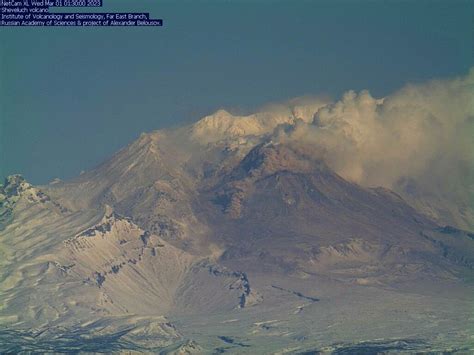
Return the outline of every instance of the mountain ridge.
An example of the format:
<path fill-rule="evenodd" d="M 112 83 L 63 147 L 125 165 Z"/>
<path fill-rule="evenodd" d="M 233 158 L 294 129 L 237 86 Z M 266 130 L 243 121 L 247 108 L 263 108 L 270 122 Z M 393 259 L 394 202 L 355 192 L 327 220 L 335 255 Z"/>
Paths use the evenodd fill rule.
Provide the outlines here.
<path fill-rule="evenodd" d="M 336 344 L 342 331 L 350 342 L 374 340 L 373 334 L 386 339 L 387 335 L 369 324 L 387 324 L 389 318 L 401 328 L 397 336 L 404 340 L 418 330 L 429 346 L 445 341 L 435 335 L 446 331 L 446 323 L 455 330 L 447 339 L 458 346 L 469 341 L 465 330 L 470 321 L 468 307 L 473 288 L 474 248 L 472 233 L 436 220 L 399 192 L 383 187 L 367 187 L 345 178 L 333 169 L 320 151 L 306 141 L 288 138 L 303 128 L 313 130 L 320 113 L 334 108 L 318 101 L 312 105 L 293 107 L 277 114 L 272 111 L 236 117 L 222 110 L 188 127 L 146 133 L 94 169 L 68 181 L 35 187 L 16 174 L 0 186 L 0 253 L 1 257 L 0 298 L 0 337 L 16 334 L 20 347 L 26 346 L 29 328 L 39 333 L 53 325 L 50 336 L 65 337 L 70 347 L 83 340 L 70 334 L 72 329 L 88 329 L 99 340 L 101 324 L 119 349 L 178 351 L 177 349 L 212 353 L 224 343 L 229 349 L 280 350 L 289 344 L 302 351 Z M 452 292 L 451 305 L 442 289 Z M 360 334 L 360 322 L 364 322 L 367 331 Z M 108 349 L 103 343 L 94 350 Z"/>

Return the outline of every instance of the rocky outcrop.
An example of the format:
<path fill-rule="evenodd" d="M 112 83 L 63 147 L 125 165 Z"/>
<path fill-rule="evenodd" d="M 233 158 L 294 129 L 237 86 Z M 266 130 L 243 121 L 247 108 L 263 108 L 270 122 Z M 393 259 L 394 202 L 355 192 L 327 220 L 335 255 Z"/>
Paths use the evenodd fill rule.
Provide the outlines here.
<path fill-rule="evenodd" d="M 51 208 L 58 213 L 62 214 L 66 214 L 70 211 L 63 206 L 40 189 L 32 185 L 25 180 L 23 176 L 17 174 L 6 177 L 3 185 L 0 185 L 0 230 L 4 228 L 6 224 L 12 220 L 14 207 L 20 200 L 24 200 L 26 203 L 43 205 L 47 208 Z"/>

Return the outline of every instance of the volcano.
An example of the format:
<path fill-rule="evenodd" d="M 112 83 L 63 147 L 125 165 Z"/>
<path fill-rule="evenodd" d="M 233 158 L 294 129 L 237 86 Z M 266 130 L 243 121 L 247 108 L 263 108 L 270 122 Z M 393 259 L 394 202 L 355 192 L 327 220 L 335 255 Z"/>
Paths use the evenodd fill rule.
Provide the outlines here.
<path fill-rule="evenodd" d="M 410 196 L 384 187 L 360 185 L 337 174 L 311 145 L 278 139 L 282 133 L 312 122 L 313 114 L 327 103 L 321 102 L 310 107 L 294 109 L 289 115 L 263 112 L 248 116 L 234 116 L 223 109 L 189 126 L 146 133 L 96 168 L 68 181 L 57 181 L 45 186 L 33 186 L 20 175 L 8 176 L 0 189 L 0 349 L 4 352 L 33 351 L 140 351 L 175 354 L 196 353 L 354 353 L 398 351 L 473 351 L 472 312 L 474 253 L 474 235 L 448 218 L 435 218 Z"/>

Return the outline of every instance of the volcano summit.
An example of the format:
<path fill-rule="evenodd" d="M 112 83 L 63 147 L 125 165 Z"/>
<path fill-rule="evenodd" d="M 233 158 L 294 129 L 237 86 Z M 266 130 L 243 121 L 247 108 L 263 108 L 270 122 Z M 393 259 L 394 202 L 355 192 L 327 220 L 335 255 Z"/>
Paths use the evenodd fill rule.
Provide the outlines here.
<path fill-rule="evenodd" d="M 74 351 L 107 352 L 132 350 L 167 354 L 204 353 L 360 353 L 436 351 L 474 352 L 472 311 L 474 255 L 473 212 L 473 103 L 474 71 L 465 77 L 408 86 L 383 99 L 374 99 L 367 91 L 346 93 L 340 101 L 317 99 L 294 100 L 248 116 L 236 116 L 222 109 L 189 126 L 146 133 L 94 169 L 66 182 L 56 181 L 46 186 L 32 186 L 21 175 L 8 176 L 0 189 L 0 351 Z"/>

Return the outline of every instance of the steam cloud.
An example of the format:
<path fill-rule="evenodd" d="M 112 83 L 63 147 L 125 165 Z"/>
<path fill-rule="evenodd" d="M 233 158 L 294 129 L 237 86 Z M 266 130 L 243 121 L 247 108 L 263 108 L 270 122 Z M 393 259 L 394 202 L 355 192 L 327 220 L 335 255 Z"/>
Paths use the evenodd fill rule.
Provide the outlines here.
<path fill-rule="evenodd" d="M 321 158 L 335 171 L 343 177 L 364 186 L 381 186 L 415 195 L 429 196 L 437 199 L 457 210 L 464 220 L 471 220 L 466 226 L 472 227 L 472 211 L 474 207 L 474 67 L 466 76 L 449 80 L 439 80 L 417 85 L 408 85 L 397 92 L 382 99 L 374 99 L 367 90 L 357 93 L 349 90 L 340 101 L 320 108 L 314 115 L 313 122 L 307 123 L 300 121 L 290 133 L 281 131 L 277 138 L 298 145 L 311 146 L 314 154 Z"/>

